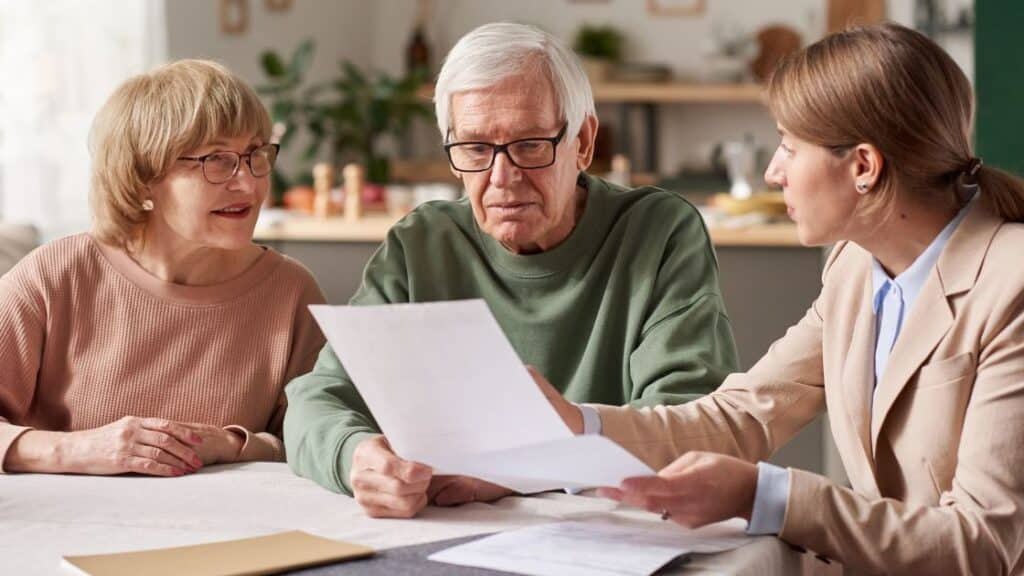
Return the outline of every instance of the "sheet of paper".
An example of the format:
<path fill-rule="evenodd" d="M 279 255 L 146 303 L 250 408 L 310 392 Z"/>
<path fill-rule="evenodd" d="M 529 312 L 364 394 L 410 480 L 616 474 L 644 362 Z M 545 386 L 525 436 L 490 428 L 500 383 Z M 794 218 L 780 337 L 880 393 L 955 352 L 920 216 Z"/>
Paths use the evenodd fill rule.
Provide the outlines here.
<path fill-rule="evenodd" d="M 373 548 L 327 539 L 299 531 L 292 531 L 272 535 L 213 543 L 121 553 L 83 556 L 65 556 L 64 566 L 81 574 L 92 576 L 133 576 L 139 574 L 154 576 L 173 576 L 184 574 L 195 576 L 215 576 L 269 574 L 327 563 L 370 556 L 374 553 Z"/>
<path fill-rule="evenodd" d="M 655 528 L 597 522 L 564 522 L 526 528 L 502 533 L 441 551 L 430 556 L 433 561 L 539 576 L 648 576 L 679 556 L 694 552 L 721 551 L 739 547 L 751 541 L 743 534 L 743 521 L 732 520 L 691 531 L 672 525 Z"/>
<path fill-rule="evenodd" d="M 522 492 L 617 484 L 627 477 L 654 473 L 650 468 L 608 439 L 573 436 L 532 379 L 483 300 L 376 306 L 311 306 L 311 311 L 396 453 L 403 458 L 428 464 L 438 473 L 472 475 Z"/>

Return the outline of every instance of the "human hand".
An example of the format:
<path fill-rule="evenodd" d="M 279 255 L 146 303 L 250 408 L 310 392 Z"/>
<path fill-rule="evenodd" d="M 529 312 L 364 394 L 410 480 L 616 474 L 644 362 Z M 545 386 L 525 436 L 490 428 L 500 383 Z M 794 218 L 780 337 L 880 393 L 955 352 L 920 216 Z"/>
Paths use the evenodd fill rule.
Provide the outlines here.
<path fill-rule="evenodd" d="M 244 442 L 243 436 L 224 428 L 207 424 L 191 422 L 181 424 L 200 437 L 202 441 L 196 450 L 204 465 L 220 463 L 230 463 L 238 461 Z"/>
<path fill-rule="evenodd" d="M 559 391 L 553 387 L 543 375 L 532 366 L 527 365 L 527 369 L 546 398 L 573 433 L 578 435 L 583 433 L 583 418 L 582 413 L 579 407 L 565 399 Z"/>
<path fill-rule="evenodd" d="M 599 495 L 656 513 L 686 527 L 693 528 L 739 516 L 750 521 L 756 489 L 758 474 L 756 465 L 733 457 L 708 452 L 688 452 L 659 472 L 657 476 L 628 478 L 619 488 L 600 488 Z"/>
<path fill-rule="evenodd" d="M 184 424 L 160 418 L 144 418 L 128 416 L 101 427 L 68 433 L 61 436 L 56 449 L 60 462 L 58 468 L 65 472 L 85 474 L 108 475 L 127 473 L 135 473 L 158 476 L 180 476 L 197 470 L 204 464 L 198 453 L 204 439 Z"/>
<path fill-rule="evenodd" d="M 471 477 L 454 475 L 434 476 L 430 483 L 427 491 L 429 501 L 438 506 L 454 506 L 476 501 L 483 502 L 490 502 L 515 493 L 510 489 Z"/>
<path fill-rule="evenodd" d="M 426 492 L 432 476 L 431 468 L 423 464 L 404 460 L 395 455 L 384 436 L 380 435 L 361 441 L 353 453 L 350 481 L 355 499 L 369 516 L 377 518 L 411 518 L 426 506 L 428 499 Z"/>

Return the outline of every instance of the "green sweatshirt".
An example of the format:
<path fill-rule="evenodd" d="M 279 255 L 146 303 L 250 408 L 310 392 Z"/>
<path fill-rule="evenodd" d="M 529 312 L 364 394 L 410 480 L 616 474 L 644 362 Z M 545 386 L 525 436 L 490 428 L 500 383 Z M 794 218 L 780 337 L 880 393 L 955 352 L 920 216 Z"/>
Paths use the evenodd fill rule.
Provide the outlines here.
<path fill-rule="evenodd" d="M 584 211 L 571 235 L 555 249 L 532 255 L 515 255 L 478 228 L 467 199 L 451 202 L 432 202 L 419 207 L 395 225 L 366 267 L 361 287 L 351 301 L 352 305 L 439 301 L 484 298 L 523 363 L 535 365 L 570 401 L 639 406 L 685 403 L 715 390 L 727 374 L 738 369 L 737 352 L 719 288 L 717 264 L 709 238 L 698 211 L 679 195 L 651 187 L 627 190 L 582 173 L 579 182 L 588 192 Z M 334 491 L 352 493 L 348 482 L 353 451 L 358 443 L 380 429 L 329 345 L 324 347 L 312 372 L 293 380 L 287 387 L 288 406 L 283 429 L 288 462 L 294 471 Z"/>

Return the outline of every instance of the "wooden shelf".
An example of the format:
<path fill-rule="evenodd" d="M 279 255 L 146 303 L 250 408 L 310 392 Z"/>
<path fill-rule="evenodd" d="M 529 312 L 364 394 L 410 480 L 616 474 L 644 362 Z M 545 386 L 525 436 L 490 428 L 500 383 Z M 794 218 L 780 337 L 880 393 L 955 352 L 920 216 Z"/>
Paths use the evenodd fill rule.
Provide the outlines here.
<path fill-rule="evenodd" d="M 376 243 L 383 241 L 389 229 L 400 217 L 384 213 L 367 214 L 355 222 L 350 222 L 339 216 L 321 219 L 303 215 L 290 215 L 275 224 L 257 227 L 254 238 L 258 241 L 334 242 Z M 709 233 L 713 243 L 717 246 L 790 247 L 800 247 L 795 225 L 791 223 L 779 223 L 736 228 L 709 226 Z"/>
<path fill-rule="evenodd" d="M 695 84 L 673 83 L 603 83 L 592 85 L 596 103 L 626 103 L 635 102 L 664 103 L 763 103 L 765 95 L 764 87 L 757 84 Z"/>
<path fill-rule="evenodd" d="M 592 85 L 595 102 L 600 103 L 744 103 L 760 104 L 764 102 L 765 91 L 763 86 L 751 83 L 739 84 L 707 84 L 685 83 L 623 83 L 609 82 Z M 420 97 L 427 101 L 433 99 L 433 85 L 425 85 L 419 91 Z"/>

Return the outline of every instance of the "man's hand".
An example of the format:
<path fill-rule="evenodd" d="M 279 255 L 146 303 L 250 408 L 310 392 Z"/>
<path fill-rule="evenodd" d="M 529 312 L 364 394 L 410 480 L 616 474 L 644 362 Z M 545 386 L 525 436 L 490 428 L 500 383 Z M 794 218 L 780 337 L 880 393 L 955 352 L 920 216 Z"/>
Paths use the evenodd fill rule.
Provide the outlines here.
<path fill-rule="evenodd" d="M 428 504 L 427 491 L 432 475 L 431 468 L 422 464 L 404 460 L 395 455 L 384 436 L 377 436 L 361 442 L 354 451 L 350 481 L 355 499 L 369 516 L 377 518 L 412 518 Z"/>
<path fill-rule="evenodd" d="M 582 412 L 579 407 L 565 399 L 560 392 L 553 387 L 542 374 L 533 367 L 528 365 L 527 368 L 536 383 L 543 393 L 546 398 L 573 433 L 577 435 L 582 434 L 584 429 Z"/>
<path fill-rule="evenodd" d="M 471 477 L 461 476 L 435 476 L 431 481 L 428 490 L 429 501 L 438 506 L 454 506 L 476 501 L 490 502 L 515 493 L 512 490 Z"/>

